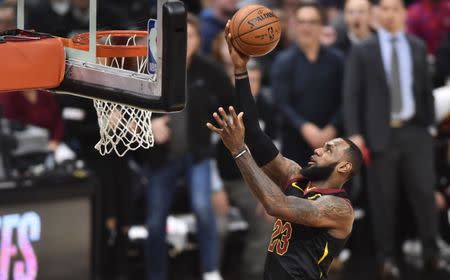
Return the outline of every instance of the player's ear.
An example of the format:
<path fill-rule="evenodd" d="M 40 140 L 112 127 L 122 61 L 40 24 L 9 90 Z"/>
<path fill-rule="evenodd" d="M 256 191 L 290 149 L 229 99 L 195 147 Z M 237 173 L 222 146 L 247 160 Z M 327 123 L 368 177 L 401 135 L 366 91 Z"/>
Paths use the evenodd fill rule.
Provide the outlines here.
<path fill-rule="evenodd" d="M 337 172 L 341 174 L 345 174 L 346 175 L 350 173 L 353 167 L 351 162 L 345 161 L 341 162 L 337 165 Z"/>

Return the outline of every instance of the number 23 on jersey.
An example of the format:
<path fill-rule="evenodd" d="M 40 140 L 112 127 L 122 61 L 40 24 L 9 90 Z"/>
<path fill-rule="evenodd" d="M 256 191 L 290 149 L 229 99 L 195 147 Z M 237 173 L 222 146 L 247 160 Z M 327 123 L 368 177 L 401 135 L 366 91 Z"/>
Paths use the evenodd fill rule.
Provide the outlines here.
<path fill-rule="evenodd" d="M 292 234 L 292 228 L 291 223 L 287 222 L 282 223 L 284 222 L 282 220 L 278 219 L 277 219 L 274 225 L 273 231 L 269 245 L 268 250 L 268 251 L 272 252 L 276 251 L 277 254 L 281 256 L 285 254 L 287 251 L 289 246 L 289 242 Z"/>

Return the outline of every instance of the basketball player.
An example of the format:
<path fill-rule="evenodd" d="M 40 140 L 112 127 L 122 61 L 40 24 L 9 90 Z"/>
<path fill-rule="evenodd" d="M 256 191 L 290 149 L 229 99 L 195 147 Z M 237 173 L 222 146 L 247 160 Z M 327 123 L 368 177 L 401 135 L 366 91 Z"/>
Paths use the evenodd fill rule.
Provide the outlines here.
<path fill-rule="evenodd" d="M 256 108 L 251 92 L 246 67 L 249 58 L 237 52 L 230 43 L 229 22 L 225 31 L 228 46 L 235 68 L 235 78 L 238 109 L 243 111 L 238 114 L 234 108 L 230 106 L 231 120 L 222 107 L 213 115 L 219 127 L 207 122 L 207 127 L 218 134 L 234 158 L 249 188 L 260 201 L 270 215 L 276 218 L 271 239 L 269 243 L 264 275 L 264 280 L 305 279 L 327 279 L 327 274 L 332 261 L 343 247 L 351 232 L 354 219 L 354 213 L 346 193 L 342 188 L 343 184 L 355 174 L 361 166 L 362 156 L 356 145 L 347 139 L 338 138 L 327 142 L 324 146 L 315 150 L 307 167 L 302 169 L 298 164 L 282 156 L 267 135 L 262 132 L 259 126 Z"/>

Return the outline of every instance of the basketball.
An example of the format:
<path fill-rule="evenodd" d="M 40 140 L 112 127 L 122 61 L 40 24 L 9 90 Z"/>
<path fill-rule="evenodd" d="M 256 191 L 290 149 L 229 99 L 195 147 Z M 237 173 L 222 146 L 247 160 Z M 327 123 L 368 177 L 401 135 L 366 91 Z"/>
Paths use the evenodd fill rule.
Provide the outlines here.
<path fill-rule="evenodd" d="M 261 5 L 248 5 L 238 10 L 231 19 L 230 25 L 231 41 L 234 47 L 240 52 L 246 55 L 255 57 L 258 56 L 262 56 L 273 50 L 279 42 L 281 34 L 281 26 L 279 18 L 268 8 Z"/>

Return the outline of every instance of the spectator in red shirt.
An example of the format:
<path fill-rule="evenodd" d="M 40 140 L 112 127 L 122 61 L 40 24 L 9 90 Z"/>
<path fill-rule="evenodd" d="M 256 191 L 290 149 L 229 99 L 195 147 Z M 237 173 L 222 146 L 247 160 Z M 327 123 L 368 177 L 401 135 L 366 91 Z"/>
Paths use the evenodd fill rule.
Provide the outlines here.
<path fill-rule="evenodd" d="M 428 49 L 428 53 L 434 55 L 439 44 L 446 32 L 450 31 L 450 0 L 418 0 L 417 2 L 411 5 L 408 9 L 407 26 L 408 32 L 417 36 L 425 41 Z"/>
<path fill-rule="evenodd" d="M 3 109 L 4 115 L 5 118 L 21 122 L 21 123 L 34 125 L 39 127 L 46 128 L 49 132 L 49 140 L 48 147 L 50 151 L 55 151 L 63 137 L 63 123 L 60 110 L 55 97 L 51 94 L 47 92 L 34 90 L 29 90 L 21 92 L 0 93 L 0 105 Z"/>

